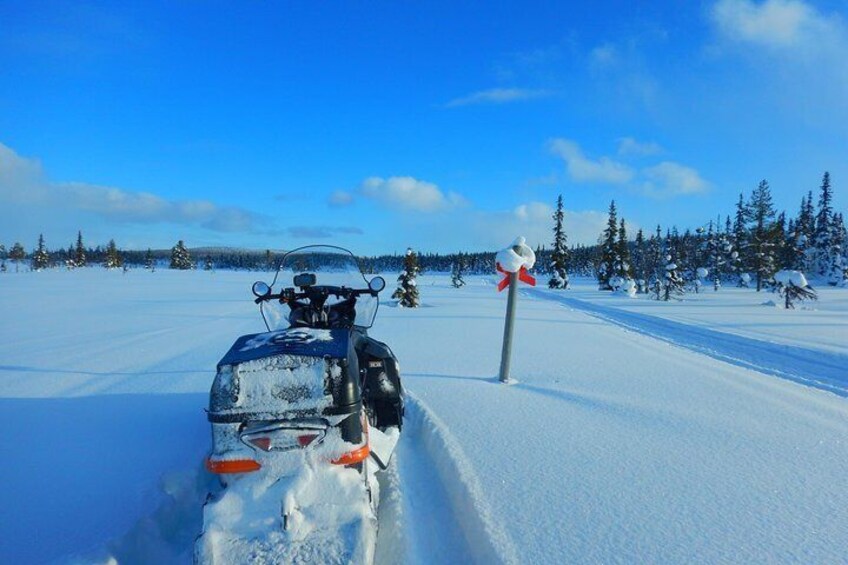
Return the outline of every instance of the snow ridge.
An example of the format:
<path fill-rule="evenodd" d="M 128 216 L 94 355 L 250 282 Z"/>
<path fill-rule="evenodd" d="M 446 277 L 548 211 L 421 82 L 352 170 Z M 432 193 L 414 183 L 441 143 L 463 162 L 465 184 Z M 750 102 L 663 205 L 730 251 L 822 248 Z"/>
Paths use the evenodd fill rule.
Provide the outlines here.
<path fill-rule="evenodd" d="M 447 492 L 454 516 L 462 529 L 466 540 L 476 562 L 483 563 L 519 563 L 518 552 L 508 533 L 494 518 L 487 502 L 483 489 L 471 464 L 444 422 L 440 419 L 419 399 L 407 391 L 406 396 L 406 433 L 419 434 L 426 449 Z"/>
<path fill-rule="evenodd" d="M 534 297 L 557 302 L 619 326 L 732 364 L 779 377 L 804 385 L 827 391 L 848 398 L 848 373 L 845 369 L 848 364 L 848 356 L 773 343 L 712 330 L 648 315 L 625 311 L 617 308 L 590 303 L 579 299 L 559 295 L 540 289 L 528 289 L 523 291 Z"/>

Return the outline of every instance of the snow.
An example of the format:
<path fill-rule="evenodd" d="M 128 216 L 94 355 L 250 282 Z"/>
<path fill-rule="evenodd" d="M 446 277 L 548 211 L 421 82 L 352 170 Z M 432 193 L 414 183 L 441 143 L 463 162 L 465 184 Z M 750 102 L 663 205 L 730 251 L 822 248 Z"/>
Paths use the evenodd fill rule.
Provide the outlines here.
<path fill-rule="evenodd" d="M 841 562 L 848 553 L 848 494 L 843 473 L 848 466 L 848 400 L 844 397 L 848 348 L 848 291 L 823 287 L 814 311 L 759 307 L 768 294 L 735 288 L 686 295 L 681 302 L 668 303 L 597 292 L 592 281 L 573 277 L 569 294 L 521 288 L 511 371 L 518 382 L 508 387 L 497 382 L 506 298 L 492 286 L 497 277 L 467 277 L 469 285 L 455 290 L 448 275 L 422 275 L 418 282 L 429 309 L 382 308 L 371 335 L 390 344 L 399 359 L 408 396 L 408 417 L 392 464 L 381 483 L 376 563 L 485 562 Z M 7 439 L 0 443 L 0 503 L 10 511 L 0 514 L 0 562 L 188 562 L 201 527 L 204 496 L 216 483 L 201 467 L 211 442 L 204 412 L 217 362 L 238 336 L 264 330 L 250 291 L 255 273 L 79 270 L 0 275 L 0 423 Z M 369 515 L 356 491 L 363 483 L 315 460 L 278 485 L 244 485 L 226 492 L 221 510 L 232 527 L 268 534 L 263 551 L 289 551 L 295 541 L 326 522 L 351 523 Z M 332 561 L 343 557 L 342 543 L 368 530 L 328 530 L 313 559 Z M 349 494 L 349 506 L 335 507 L 311 503 L 329 500 L 328 482 Z M 294 515 L 291 533 L 279 529 L 283 504 Z M 237 552 L 219 531 L 215 549 Z"/>
<path fill-rule="evenodd" d="M 800 271 L 794 270 L 781 270 L 774 275 L 774 280 L 778 283 L 787 286 L 791 284 L 800 288 L 804 288 L 808 285 L 806 277 Z"/>
<path fill-rule="evenodd" d="M 503 270 L 510 273 L 518 272 L 522 267 L 529 270 L 535 265 L 535 252 L 528 246 L 527 246 L 523 237 L 518 237 L 510 246 L 498 252 L 495 259 L 496 264 L 500 265 Z"/>

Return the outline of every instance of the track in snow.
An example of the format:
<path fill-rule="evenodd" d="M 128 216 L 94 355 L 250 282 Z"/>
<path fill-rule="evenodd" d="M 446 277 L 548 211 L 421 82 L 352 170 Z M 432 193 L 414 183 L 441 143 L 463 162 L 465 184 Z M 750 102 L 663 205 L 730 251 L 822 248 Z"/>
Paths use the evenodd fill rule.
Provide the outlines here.
<path fill-rule="evenodd" d="M 411 395 L 407 395 L 407 411 L 404 430 L 391 466 L 381 477 L 381 501 L 379 511 L 379 529 L 375 562 L 379 565 L 394 563 L 461 563 L 466 562 L 517 563 L 517 554 L 511 540 L 491 515 L 474 471 L 445 426 L 429 409 Z"/>
<path fill-rule="evenodd" d="M 541 289 L 526 289 L 526 293 L 530 296 L 559 303 L 630 330 L 733 364 L 831 392 L 841 396 L 848 396 L 848 356 L 767 342 L 726 333 L 597 304 Z"/>

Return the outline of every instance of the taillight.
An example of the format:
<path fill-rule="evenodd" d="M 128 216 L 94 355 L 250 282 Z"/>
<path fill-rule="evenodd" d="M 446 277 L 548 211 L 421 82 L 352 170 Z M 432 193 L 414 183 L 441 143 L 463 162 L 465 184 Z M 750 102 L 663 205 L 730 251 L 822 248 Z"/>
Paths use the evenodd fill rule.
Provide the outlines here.
<path fill-rule="evenodd" d="M 281 423 L 257 428 L 249 429 L 240 434 L 241 441 L 253 448 L 268 452 L 279 452 L 305 448 L 323 439 L 326 433 L 326 426 L 322 426 L 286 423 Z"/>
<path fill-rule="evenodd" d="M 257 462 L 251 459 L 219 460 L 214 460 L 207 458 L 206 465 L 207 470 L 213 473 L 220 474 L 245 473 L 256 471 L 260 469 L 261 465 Z"/>
<path fill-rule="evenodd" d="M 301 435 L 297 437 L 298 442 L 301 448 L 305 448 L 306 447 L 316 440 L 320 436 L 317 434 L 304 434 L 306 435 Z"/>

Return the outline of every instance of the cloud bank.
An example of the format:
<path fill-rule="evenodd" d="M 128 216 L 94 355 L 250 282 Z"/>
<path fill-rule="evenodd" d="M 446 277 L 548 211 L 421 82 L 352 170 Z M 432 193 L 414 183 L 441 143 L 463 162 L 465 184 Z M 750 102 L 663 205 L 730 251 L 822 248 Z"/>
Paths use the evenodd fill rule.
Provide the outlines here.
<path fill-rule="evenodd" d="M 465 206 L 469 203 L 462 195 L 452 191 L 444 192 L 436 184 L 414 178 L 410 176 L 395 176 L 387 178 L 373 176 L 364 180 L 356 191 L 333 191 L 328 200 L 328 205 L 332 207 L 342 207 L 352 205 L 358 197 L 368 199 L 379 203 L 387 208 L 403 212 L 415 212 L 428 214 L 450 210 Z"/>
<path fill-rule="evenodd" d="M 48 180 L 39 162 L 19 155 L 6 145 L 0 143 L 0 203 L 12 205 L 33 206 L 54 209 L 66 215 L 75 213 L 92 213 L 104 219 L 118 223 L 152 224 L 169 223 L 199 227 L 218 232 L 255 232 L 266 227 L 271 219 L 263 215 L 235 206 L 221 206 L 206 200 L 171 200 L 148 192 L 134 191 L 79 182 L 53 182 Z"/>

